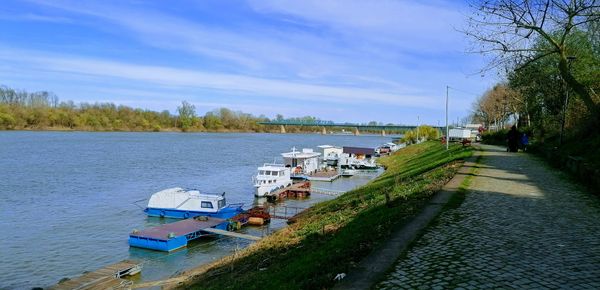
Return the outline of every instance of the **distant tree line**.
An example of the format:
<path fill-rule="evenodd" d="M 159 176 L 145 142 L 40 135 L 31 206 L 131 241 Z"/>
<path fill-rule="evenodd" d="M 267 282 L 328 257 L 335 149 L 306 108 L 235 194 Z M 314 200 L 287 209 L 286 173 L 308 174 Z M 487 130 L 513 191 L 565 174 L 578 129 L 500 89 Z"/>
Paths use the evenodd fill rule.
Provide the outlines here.
<path fill-rule="evenodd" d="M 0 86 L 0 130 L 71 130 L 94 131 L 174 131 L 195 132 L 199 131 L 216 132 L 279 132 L 279 127 L 265 126 L 258 123 L 271 120 L 264 115 L 258 116 L 225 108 L 220 108 L 206 113 L 202 116 L 198 115 L 194 105 L 185 100 L 177 109 L 177 114 L 172 114 L 167 110 L 159 112 L 108 103 L 81 103 L 77 104 L 72 101 L 60 101 L 56 95 L 48 91 L 30 92 Z M 274 120 L 305 123 L 326 124 L 334 123 L 331 121 L 323 121 L 315 117 L 309 116 L 294 118 L 286 118 L 279 113 Z M 287 132 L 320 132 L 318 127 L 306 126 L 286 126 Z"/>

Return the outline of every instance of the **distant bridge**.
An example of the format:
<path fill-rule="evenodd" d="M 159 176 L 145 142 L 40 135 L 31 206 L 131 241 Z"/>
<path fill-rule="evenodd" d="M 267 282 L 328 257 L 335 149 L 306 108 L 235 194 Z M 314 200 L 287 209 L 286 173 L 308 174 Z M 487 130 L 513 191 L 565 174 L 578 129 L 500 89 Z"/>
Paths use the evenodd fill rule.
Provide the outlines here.
<path fill-rule="evenodd" d="M 279 121 L 260 122 L 257 124 L 265 125 L 280 126 L 281 133 L 286 133 L 285 126 L 303 126 L 322 127 L 323 134 L 327 133 L 326 127 L 338 127 L 353 128 L 355 136 L 360 134 L 359 129 L 367 130 L 381 130 L 382 135 L 386 135 L 385 130 L 394 131 L 401 131 L 412 130 L 418 127 L 414 125 L 396 125 L 392 124 L 388 125 L 373 125 L 367 124 L 345 123 L 336 123 L 328 121 L 290 121 L 283 120 Z"/>

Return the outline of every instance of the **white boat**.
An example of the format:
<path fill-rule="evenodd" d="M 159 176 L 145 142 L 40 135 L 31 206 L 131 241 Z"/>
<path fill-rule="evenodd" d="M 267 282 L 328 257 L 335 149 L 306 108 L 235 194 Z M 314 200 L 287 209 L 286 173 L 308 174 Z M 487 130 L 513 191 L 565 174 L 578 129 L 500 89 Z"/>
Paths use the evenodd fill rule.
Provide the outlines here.
<path fill-rule="evenodd" d="M 344 176 L 352 176 L 356 174 L 357 172 L 356 170 L 352 169 L 343 169 L 341 175 Z"/>
<path fill-rule="evenodd" d="M 243 203 L 227 205 L 224 194 L 206 194 L 194 189 L 185 189 L 176 187 L 163 190 L 153 194 L 149 200 L 147 208 L 144 211 L 150 216 L 176 218 L 183 218 L 185 219 L 201 215 L 225 219 L 230 218 L 243 211 L 242 209 Z"/>
<path fill-rule="evenodd" d="M 351 161 L 351 168 L 360 169 L 376 169 L 377 167 L 377 165 L 373 159 L 363 160 L 365 159 L 359 160 L 356 159 Z"/>
<path fill-rule="evenodd" d="M 282 164 L 265 164 L 258 168 L 258 174 L 253 177 L 253 183 L 255 187 L 255 196 L 260 197 L 264 196 L 269 193 L 276 190 L 287 187 L 292 185 L 292 182 L 290 174 L 290 168 Z"/>

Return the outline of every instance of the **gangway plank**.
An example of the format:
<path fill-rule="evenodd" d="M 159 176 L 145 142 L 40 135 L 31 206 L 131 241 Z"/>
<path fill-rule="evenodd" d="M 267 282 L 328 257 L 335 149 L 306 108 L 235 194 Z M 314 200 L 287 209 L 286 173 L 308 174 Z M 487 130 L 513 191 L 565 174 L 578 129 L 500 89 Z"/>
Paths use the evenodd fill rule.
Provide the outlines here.
<path fill-rule="evenodd" d="M 202 231 L 216 234 L 226 236 L 257 241 L 261 239 L 261 237 L 259 237 L 251 235 L 228 231 L 215 228 L 206 228 L 202 230 Z"/>

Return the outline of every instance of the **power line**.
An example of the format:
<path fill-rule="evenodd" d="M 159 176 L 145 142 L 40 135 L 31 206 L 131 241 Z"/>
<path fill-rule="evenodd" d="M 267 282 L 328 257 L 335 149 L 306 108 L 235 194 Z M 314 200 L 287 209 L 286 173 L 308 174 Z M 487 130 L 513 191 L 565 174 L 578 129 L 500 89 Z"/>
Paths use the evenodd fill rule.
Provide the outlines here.
<path fill-rule="evenodd" d="M 479 97 L 480 95 L 481 97 L 481 93 L 475 93 L 468 91 L 460 89 L 453 87 L 448 86 L 448 88 L 453 90 L 456 91 L 468 94 Z"/>

